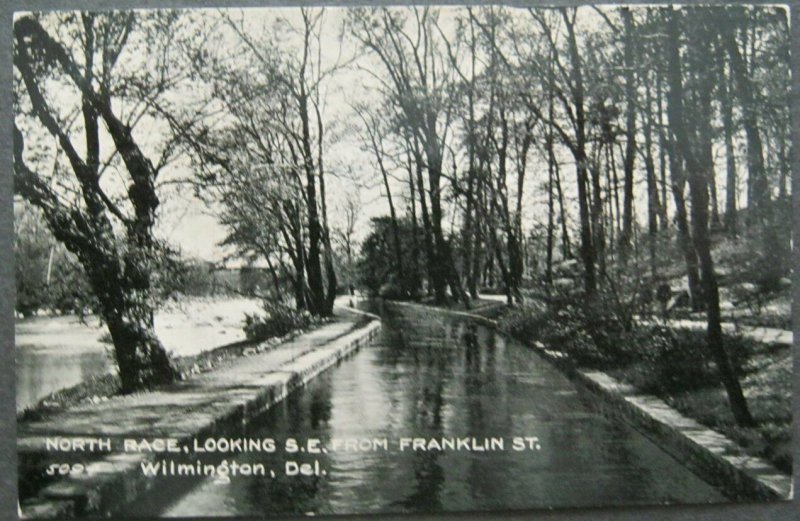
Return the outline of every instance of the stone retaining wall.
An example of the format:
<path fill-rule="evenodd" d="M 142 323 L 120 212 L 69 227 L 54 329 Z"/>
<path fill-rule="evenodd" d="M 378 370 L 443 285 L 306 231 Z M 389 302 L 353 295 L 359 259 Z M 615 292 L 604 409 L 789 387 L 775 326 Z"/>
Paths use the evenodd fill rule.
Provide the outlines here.
<path fill-rule="evenodd" d="M 625 421 L 652 440 L 662 449 L 707 482 L 715 486 L 731 499 L 746 500 L 787 500 L 793 497 L 792 477 L 781 472 L 765 460 L 748 455 L 740 446 L 725 436 L 682 414 L 657 397 L 641 393 L 630 385 L 620 382 L 603 372 L 570 367 L 559 355 L 540 346 L 533 346 L 543 357 L 561 369 L 583 391 L 591 394 L 596 405 L 608 416 Z"/>
<path fill-rule="evenodd" d="M 421 320 L 428 319 L 433 315 L 459 320 L 469 320 L 480 325 L 493 328 L 496 327 L 496 321 L 492 319 L 497 316 L 507 307 L 501 303 L 486 305 L 474 310 L 468 311 L 460 311 L 437 307 L 407 302 L 393 301 L 384 301 L 380 304 L 384 308 L 396 313 L 400 313 L 405 317 Z"/>

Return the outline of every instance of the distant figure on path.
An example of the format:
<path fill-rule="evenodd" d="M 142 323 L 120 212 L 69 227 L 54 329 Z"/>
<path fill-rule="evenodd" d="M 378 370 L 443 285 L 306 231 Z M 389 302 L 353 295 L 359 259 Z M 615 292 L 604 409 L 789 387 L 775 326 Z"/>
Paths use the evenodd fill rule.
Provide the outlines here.
<path fill-rule="evenodd" d="M 661 314 L 664 321 L 666 323 L 668 316 L 669 309 L 668 304 L 671 298 L 672 294 L 670 285 L 666 282 L 659 284 L 656 290 L 656 299 L 660 305 L 661 310 Z"/>

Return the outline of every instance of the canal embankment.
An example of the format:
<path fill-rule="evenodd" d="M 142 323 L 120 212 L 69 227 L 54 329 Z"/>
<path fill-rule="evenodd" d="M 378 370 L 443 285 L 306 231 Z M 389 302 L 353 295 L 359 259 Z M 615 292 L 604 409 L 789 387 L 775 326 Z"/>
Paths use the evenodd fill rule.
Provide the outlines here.
<path fill-rule="evenodd" d="M 728 503 L 728 499 L 628 424 L 605 416 L 595 408 L 566 376 L 512 338 L 459 319 L 450 320 L 432 312 L 410 320 L 385 309 L 379 339 L 321 375 L 252 422 L 239 435 L 250 439 L 301 440 L 318 440 L 328 452 L 291 456 L 281 449 L 273 453 L 228 455 L 228 464 L 263 463 L 268 475 L 238 476 L 223 484 L 216 478 L 189 479 L 179 476 L 164 480 L 125 514 L 134 517 L 231 517 L 252 518 L 370 513 L 374 515 L 565 508 L 635 505 Z M 431 443 L 449 439 L 504 440 L 503 450 L 439 450 Z M 324 475 L 295 476 L 282 472 L 288 460 L 318 464 Z M 519 436 L 539 441 L 525 451 L 514 448 Z M 426 444 L 421 448 L 401 448 L 408 437 Z M 367 441 L 367 449 L 347 449 L 348 441 Z"/>
<path fill-rule="evenodd" d="M 729 497 L 739 499 L 778 500 L 791 499 L 793 493 L 792 478 L 765 460 L 748 454 L 743 448 L 726 436 L 681 413 L 656 396 L 644 393 L 602 371 L 579 367 L 562 352 L 545 345 L 535 339 L 520 339 L 545 361 L 566 375 L 605 415 L 630 424 L 679 462 Z M 485 327 L 496 328 L 498 323 L 495 319 L 504 307 L 489 307 L 472 312 L 451 310 L 411 303 L 389 302 L 384 305 L 410 319 L 437 316 L 449 319 L 463 319 Z"/>
<path fill-rule="evenodd" d="M 381 325 L 376 316 L 353 310 L 337 309 L 337 319 L 332 323 L 300 336 L 268 351 L 238 358 L 224 368 L 196 375 L 159 390 L 127 396 L 118 396 L 101 403 L 75 407 L 18 424 L 18 451 L 20 462 L 20 489 L 28 489 L 21 506 L 22 518 L 35 518 L 62 516 L 108 516 L 134 501 L 158 483 L 142 474 L 140 465 L 159 456 L 158 452 L 129 452 L 120 450 L 124 439 L 175 440 L 179 446 L 187 446 L 192 439 L 222 435 L 236 431 L 322 372 L 367 344 L 378 335 Z M 112 449 L 82 464 L 82 470 L 53 479 L 45 479 L 46 467 L 54 463 L 54 452 L 48 450 L 48 439 L 60 438 L 72 440 L 110 440 Z M 73 451 L 62 461 L 77 457 Z"/>

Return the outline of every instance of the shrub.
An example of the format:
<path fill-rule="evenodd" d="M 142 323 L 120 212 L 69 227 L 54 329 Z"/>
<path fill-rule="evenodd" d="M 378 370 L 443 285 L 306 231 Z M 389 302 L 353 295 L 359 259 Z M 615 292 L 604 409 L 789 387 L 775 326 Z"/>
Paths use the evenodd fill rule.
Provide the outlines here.
<path fill-rule="evenodd" d="M 703 346 L 705 342 L 704 335 L 691 335 L 696 343 L 683 341 L 679 332 L 659 326 L 637 328 L 628 335 L 628 341 L 637 346 L 638 359 L 633 365 L 626 379 L 644 392 L 660 395 L 693 390 L 709 385 L 710 381 L 717 381 L 716 374 L 713 373 L 705 356 Z"/>
<path fill-rule="evenodd" d="M 284 336 L 295 330 L 307 328 L 312 322 L 311 315 L 306 311 L 298 311 L 283 304 L 264 301 L 263 306 L 266 316 L 246 314 L 245 318 L 244 331 L 247 339 L 251 341 L 262 341 L 271 338 Z"/>
<path fill-rule="evenodd" d="M 602 307 L 585 304 L 576 299 L 564 297 L 551 300 L 551 305 L 547 308 L 528 305 L 517 307 L 507 312 L 500 320 L 500 326 L 503 331 L 522 341 L 539 340 L 550 349 L 565 352 L 577 365 L 597 368 L 617 365 L 628 362 L 629 356 L 626 344 L 618 341 L 620 333 L 623 329 L 616 318 Z"/>
<path fill-rule="evenodd" d="M 701 330 L 673 329 L 658 325 L 646 327 L 638 327 L 625 336 L 625 342 L 635 347 L 636 352 L 634 361 L 629 368 L 625 370 L 625 379 L 642 391 L 662 396 L 701 389 L 721 386 L 721 381 L 713 357 L 706 346 L 706 332 Z M 751 341 L 741 337 L 725 336 L 725 345 L 737 376 L 743 376 L 747 362 L 754 349 Z"/>
<path fill-rule="evenodd" d="M 378 294 L 380 297 L 388 299 L 395 299 L 399 300 L 404 298 L 405 296 L 403 291 L 396 279 L 395 275 L 390 275 L 388 281 L 384 283 L 379 287 Z"/>
<path fill-rule="evenodd" d="M 547 313 L 539 307 L 535 308 L 527 303 L 523 305 L 511 308 L 504 313 L 498 320 L 499 325 L 502 330 L 515 338 L 523 340 L 530 339 L 538 339 L 543 333 Z"/>

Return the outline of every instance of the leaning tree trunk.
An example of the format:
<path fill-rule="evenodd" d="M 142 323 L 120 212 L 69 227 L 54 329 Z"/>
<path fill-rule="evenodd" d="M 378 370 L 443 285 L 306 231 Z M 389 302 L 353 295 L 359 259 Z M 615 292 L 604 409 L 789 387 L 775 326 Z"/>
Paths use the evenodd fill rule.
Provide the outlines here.
<path fill-rule="evenodd" d="M 718 285 L 712 257 L 708 224 L 708 184 L 703 166 L 697 158 L 692 149 L 684 118 L 683 101 L 682 70 L 680 54 L 678 46 L 680 35 L 676 12 L 671 8 L 668 12 L 668 34 L 666 40 L 666 52 L 668 64 L 668 80 L 669 90 L 667 98 L 669 124 L 676 138 L 676 146 L 686 161 L 692 206 L 692 223 L 694 244 L 700 263 L 706 301 L 707 317 L 707 343 L 715 362 L 727 394 L 732 413 L 739 426 L 750 426 L 754 424 L 754 420 L 750 412 L 739 381 L 735 373 L 729 356 L 725 348 L 722 335 Z"/>
<path fill-rule="evenodd" d="M 115 348 L 114 354 L 118 366 L 122 393 L 129 393 L 143 389 L 149 389 L 161 384 L 170 382 L 177 377 L 177 373 L 172 367 L 165 349 L 156 336 L 151 322 L 144 317 L 152 313 L 152 308 L 141 304 L 136 305 L 129 303 L 125 313 L 103 313 Z"/>
<path fill-rule="evenodd" d="M 24 140 L 21 131 L 14 126 L 14 159 L 15 191 L 42 210 L 54 236 L 76 255 L 87 274 L 112 338 L 124 393 L 172 382 L 178 375 L 153 331 L 153 309 L 149 301 L 153 290 L 151 277 L 159 253 L 152 232 L 159 201 L 155 191 L 156 170 L 134 140 L 131 128 L 123 123 L 112 110 L 109 97 L 96 93 L 90 69 L 80 70 L 68 51 L 59 43 L 32 17 L 21 17 L 13 24 L 17 48 L 13 59 L 30 98 L 33 113 L 49 133 L 54 136 L 69 162 L 79 186 L 84 206 L 65 206 L 49 184 L 24 163 Z M 80 93 L 86 130 L 87 160 L 83 160 L 73 145 L 68 133 L 54 116 L 41 89 L 42 80 L 37 76 L 34 60 L 43 60 L 62 71 Z M 119 207 L 100 188 L 97 162 L 99 143 L 97 138 L 98 118 L 102 119 L 113 144 L 130 177 L 127 195 L 134 215 L 126 218 Z M 111 213 L 125 223 L 126 245 L 122 252 L 110 220 Z M 94 39 L 92 17 L 87 15 L 83 20 L 87 35 L 83 45 L 92 46 Z M 93 62 L 89 59 L 84 66 L 91 68 Z M 91 49 L 86 49 L 85 58 L 91 54 Z"/>

